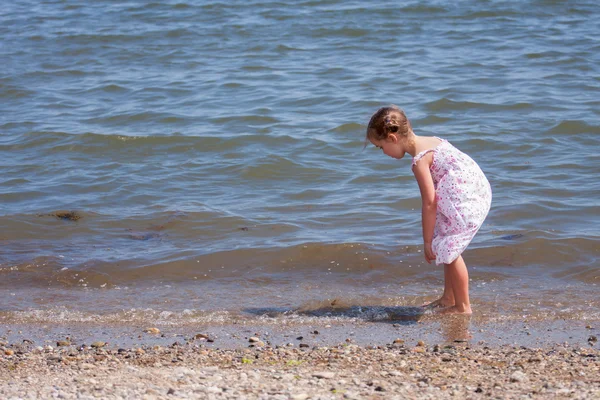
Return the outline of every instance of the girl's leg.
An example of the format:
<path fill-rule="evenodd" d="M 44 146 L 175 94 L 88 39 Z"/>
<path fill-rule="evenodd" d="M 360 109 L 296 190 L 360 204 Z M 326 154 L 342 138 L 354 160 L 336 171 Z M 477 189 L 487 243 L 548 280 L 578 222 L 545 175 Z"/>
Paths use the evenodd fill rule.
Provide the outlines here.
<path fill-rule="evenodd" d="M 461 255 L 454 261 L 444 267 L 447 267 L 455 303 L 453 306 L 447 309 L 442 312 L 466 314 L 471 314 L 472 312 L 470 305 L 469 292 L 469 277 L 467 267 Z"/>
<path fill-rule="evenodd" d="M 442 297 L 439 299 L 430 303 L 424 305 L 424 307 L 432 308 L 435 307 L 450 307 L 455 305 L 455 298 L 452 285 L 451 276 L 449 270 L 449 265 L 444 264 L 444 291 Z"/>

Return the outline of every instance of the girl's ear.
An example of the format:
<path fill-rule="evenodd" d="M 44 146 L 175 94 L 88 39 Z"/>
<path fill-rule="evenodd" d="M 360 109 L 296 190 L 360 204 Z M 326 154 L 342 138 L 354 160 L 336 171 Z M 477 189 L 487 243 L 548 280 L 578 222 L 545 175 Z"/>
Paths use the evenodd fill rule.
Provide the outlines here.
<path fill-rule="evenodd" d="M 398 138 L 396 134 L 392 133 L 390 133 L 387 138 L 387 140 L 393 142 L 393 143 L 397 143 L 398 142 Z"/>

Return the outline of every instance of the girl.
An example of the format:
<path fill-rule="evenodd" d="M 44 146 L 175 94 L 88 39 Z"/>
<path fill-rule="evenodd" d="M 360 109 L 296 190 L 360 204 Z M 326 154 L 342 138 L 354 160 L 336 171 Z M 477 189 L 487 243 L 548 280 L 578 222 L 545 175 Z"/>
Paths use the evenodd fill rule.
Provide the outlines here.
<path fill-rule="evenodd" d="M 382 107 L 374 113 L 368 125 L 366 137 L 373 145 L 383 150 L 384 154 L 400 160 L 407 152 L 413 157 L 412 168 L 420 189 L 422 201 L 422 223 L 425 259 L 429 263 L 435 260 L 436 264 L 444 264 L 444 291 L 441 298 L 424 307 L 445 307 L 444 312 L 454 313 L 471 314 L 468 287 L 469 279 L 466 265 L 461 255 L 481 226 L 489 211 L 492 197 L 490 184 L 477 164 L 468 156 L 444 140 L 436 137 L 418 136 L 413 132 L 411 125 L 404 112 L 396 106 Z"/>

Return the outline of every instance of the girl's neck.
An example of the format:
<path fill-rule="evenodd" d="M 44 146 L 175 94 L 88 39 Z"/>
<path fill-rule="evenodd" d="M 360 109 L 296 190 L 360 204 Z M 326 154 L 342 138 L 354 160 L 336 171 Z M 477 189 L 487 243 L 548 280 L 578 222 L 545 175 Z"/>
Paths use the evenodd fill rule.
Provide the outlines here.
<path fill-rule="evenodd" d="M 436 147 L 440 142 L 440 140 L 434 137 L 426 136 L 419 136 L 413 133 L 407 140 L 407 152 L 413 157 L 423 151 L 432 149 Z"/>

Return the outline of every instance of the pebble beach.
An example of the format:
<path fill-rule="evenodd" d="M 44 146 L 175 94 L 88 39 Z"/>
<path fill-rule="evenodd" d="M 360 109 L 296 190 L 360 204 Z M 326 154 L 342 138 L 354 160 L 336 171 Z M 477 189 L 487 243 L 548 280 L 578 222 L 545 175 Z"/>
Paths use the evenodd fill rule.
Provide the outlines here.
<path fill-rule="evenodd" d="M 4 399 L 30 399 L 49 398 L 72 399 L 324 399 L 353 399 L 536 398 L 562 398 L 595 399 L 600 398 L 600 353 L 597 348 L 597 338 L 592 328 L 578 343 L 546 343 L 536 346 L 493 344 L 462 339 L 427 342 L 414 337 L 387 340 L 380 336 L 369 344 L 359 335 L 353 338 L 326 334 L 330 327 L 307 331 L 306 338 L 288 330 L 286 337 L 239 328 L 225 340 L 211 334 L 166 334 L 157 327 L 139 329 L 141 344 L 122 346 L 115 334 L 113 342 L 93 341 L 86 343 L 68 336 L 51 340 L 28 339 L 5 341 L 11 334 L 0 337 L 0 397 Z"/>

